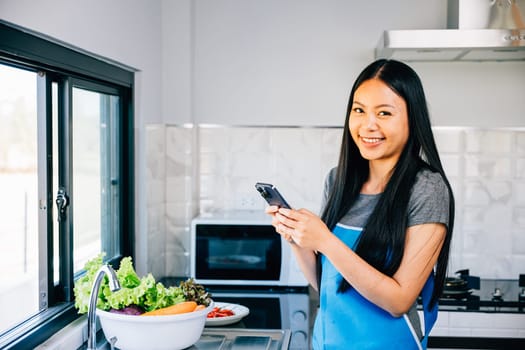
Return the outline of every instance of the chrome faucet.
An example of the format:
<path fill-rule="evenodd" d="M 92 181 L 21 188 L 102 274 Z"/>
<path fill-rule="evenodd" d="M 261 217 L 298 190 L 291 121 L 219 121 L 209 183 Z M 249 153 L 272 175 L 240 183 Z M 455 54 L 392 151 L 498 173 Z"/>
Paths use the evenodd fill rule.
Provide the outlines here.
<path fill-rule="evenodd" d="M 114 292 L 120 289 L 121 287 L 115 272 L 110 265 L 104 265 L 100 267 L 96 274 L 94 283 L 91 290 L 89 307 L 88 310 L 88 320 L 87 329 L 88 335 L 87 346 L 87 350 L 96 350 L 96 306 L 98 298 L 99 290 L 102 279 L 105 273 L 108 277 L 110 290 Z"/>

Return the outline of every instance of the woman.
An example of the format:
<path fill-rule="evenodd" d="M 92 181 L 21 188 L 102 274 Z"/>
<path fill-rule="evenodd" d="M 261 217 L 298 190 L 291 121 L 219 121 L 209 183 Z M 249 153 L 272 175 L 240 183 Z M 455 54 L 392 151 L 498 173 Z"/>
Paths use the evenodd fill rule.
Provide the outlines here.
<path fill-rule="evenodd" d="M 312 343 L 313 349 L 426 349 L 427 336 L 437 316 L 437 301 L 443 290 L 454 218 L 454 198 L 439 157 L 432 133 L 423 87 L 417 74 L 407 65 L 397 61 L 380 59 L 366 67 L 355 82 L 350 95 L 338 166 L 330 171 L 325 182 L 323 210 L 321 218 L 305 209 L 293 210 L 271 206 L 266 209 L 277 231 L 292 243 L 292 248 L 302 270 L 311 285 L 320 292 L 320 305 L 315 323 Z M 421 294 L 424 307 L 424 325 L 420 324 L 416 306 Z"/>

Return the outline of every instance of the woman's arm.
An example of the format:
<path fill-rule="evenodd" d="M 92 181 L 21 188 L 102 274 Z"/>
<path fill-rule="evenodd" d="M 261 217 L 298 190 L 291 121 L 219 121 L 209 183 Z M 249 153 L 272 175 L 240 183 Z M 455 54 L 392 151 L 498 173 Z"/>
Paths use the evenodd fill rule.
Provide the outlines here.
<path fill-rule="evenodd" d="M 318 251 L 326 256 L 348 282 L 362 295 L 370 301 L 382 308 L 394 316 L 400 316 L 408 311 L 415 301 L 435 264 L 445 237 L 446 231 L 445 225 L 437 223 L 432 223 L 413 226 L 408 228 L 407 232 L 404 255 L 399 268 L 393 277 L 389 277 L 371 266 L 335 236 L 315 214 L 303 209 L 297 210 L 279 209 L 274 218 L 281 222 L 276 227 L 281 234 L 291 235 L 298 246 L 309 251 Z"/>
<path fill-rule="evenodd" d="M 303 248 L 296 244 L 292 243 L 291 246 L 300 268 L 309 284 L 317 291 L 318 289 L 317 283 L 316 262 L 316 255 L 313 251 Z"/>

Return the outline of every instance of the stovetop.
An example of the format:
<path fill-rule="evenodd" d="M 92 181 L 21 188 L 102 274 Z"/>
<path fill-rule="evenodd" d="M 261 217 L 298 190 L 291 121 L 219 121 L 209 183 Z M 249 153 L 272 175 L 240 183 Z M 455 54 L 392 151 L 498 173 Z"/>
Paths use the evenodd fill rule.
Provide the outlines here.
<path fill-rule="evenodd" d="M 275 350 L 288 349 L 290 341 L 290 330 L 246 329 L 230 328 L 212 329 L 206 328 L 198 342 L 187 350 Z"/>
<path fill-rule="evenodd" d="M 439 299 L 439 309 L 443 311 L 471 311 L 517 313 L 525 313 L 525 295 L 523 286 L 520 286 L 519 280 L 503 279 L 478 279 L 478 282 L 470 283 L 467 295 L 461 298 L 455 298 L 452 296 L 443 297 Z"/>

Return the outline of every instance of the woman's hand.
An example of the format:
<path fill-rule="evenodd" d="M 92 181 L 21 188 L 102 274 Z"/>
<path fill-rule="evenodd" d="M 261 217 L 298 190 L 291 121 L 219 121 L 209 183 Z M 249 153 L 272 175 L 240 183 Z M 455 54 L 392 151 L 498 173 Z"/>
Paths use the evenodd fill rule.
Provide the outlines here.
<path fill-rule="evenodd" d="M 305 209 L 295 210 L 280 208 L 276 206 L 270 206 L 266 208 L 265 212 L 272 216 L 272 224 L 280 235 L 290 243 L 298 243 L 290 245 L 294 254 L 301 269 L 307 280 L 315 290 L 318 290 L 316 268 L 316 255 L 315 250 L 310 248 L 309 242 L 314 242 L 316 238 L 306 239 L 310 231 L 314 232 L 323 228 L 327 229 L 323 222 L 316 216 Z M 322 237 L 319 234 L 314 237 Z M 313 227 L 308 227 L 311 223 Z"/>
<path fill-rule="evenodd" d="M 294 210 L 292 209 L 280 208 L 274 213 L 274 218 L 277 222 L 275 226 L 278 232 L 283 235 L 289 235 L 294 242 L 301 247 L 313 251 L 320 251 L 325 238 L 331 233 L 323 221 L 315 214 L 305 209 Z"/>
<path fill-rule="evenodd" d="M 279 210 L 279 206 L 268 206 L 265 210 L 265 212 L 271 216 L 272 216 L 272 224 L 275 228 L 277 233 L 281 235 L 284 239 L 293 244 L 293 240 L 290 233 L 288 232 L 292 229 L 288 227 L 284 227 L 280 222 L 276 216 Z"/>

